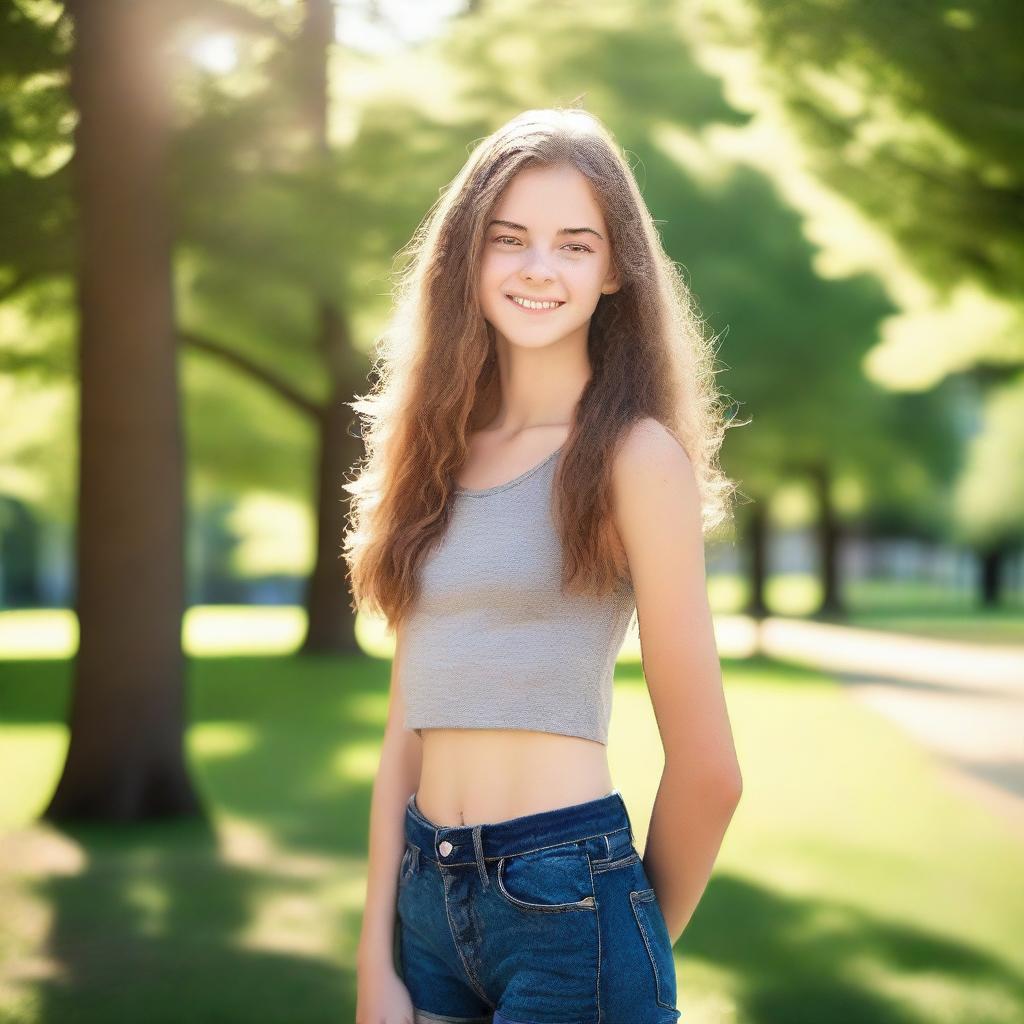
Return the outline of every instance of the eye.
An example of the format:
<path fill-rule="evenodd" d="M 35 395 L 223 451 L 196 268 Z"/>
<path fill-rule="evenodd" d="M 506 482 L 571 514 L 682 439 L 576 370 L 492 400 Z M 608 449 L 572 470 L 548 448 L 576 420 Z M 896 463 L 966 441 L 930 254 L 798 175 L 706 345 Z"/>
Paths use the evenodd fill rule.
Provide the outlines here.
<path fill-rule="evenodd" d="M 594 251 L 581 243 L 568 243 L 562 248 L 568 248 L 574 253 L 590 253 Z M 511 247 L 501 244 L 505 242 L 514 243 L 516 246 L 520 244 L 519 240 L 513 236 L 497 236 L 491 240 L 503 247 Z"/>

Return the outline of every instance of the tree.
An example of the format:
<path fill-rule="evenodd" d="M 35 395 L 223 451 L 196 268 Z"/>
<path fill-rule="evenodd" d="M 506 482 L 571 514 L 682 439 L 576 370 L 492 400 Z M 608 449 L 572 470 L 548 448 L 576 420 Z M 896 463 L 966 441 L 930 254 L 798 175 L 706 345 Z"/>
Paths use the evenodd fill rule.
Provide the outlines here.
<path fill-rule="evenodd" d="M 170 116 L 162 19 L 157 6 L 118 0 L 99 5 L 77 0 L 68 6 L 74 25 L 70 87 L 78 115 L 72 168 L 78 214 L 78 286 L 80 390 L 80 440 L 76 606 L 81 640 L 75 660 L 70 721 L 70 744 L 61 779 L 42 817 L 58 820 L 87 817 L 125 819 L 194 813 L 199 807 L 183 761 L 184 661 L 181 643 L 183 604 L 183 460 L 177 377 L 170 229 L 165 189 Z"/>
<path fill-rule="evenodd" d="M 796 0 L 782 4 L 761 0 L 729 0 L 723 3 L 699 4 L 693 21 L 708 50 L 725 45 L 745 55 L 743 76 L 752 73 L 757 87 L 744 89 L 745 108 L 799 140 L 799 157 L 779 161 L 774 173 L 781 180 L 804 168 L 821 185 L 857 208 L 866 223 L 896 244 L 899 260 L 914 270 L 921 284 L 891 288 L 906 308 L 888 326 L 886 339 L 868 357 L 876 379 L 898 390 L 924 390 L 955 374 L 972 377 L 979 405 L 998 401 L 1001 410 L 980 415 L 983 429 L 1006 423 L 1005 405 L 1016 402 L 1016 415 L 1024 416 L 1024 257 L 1022 142 L 1017 129 L 1024 72 L 1016 43 L 1019 10 L 1009 1 L 938 9 L 926 2 L 896 5 Z M 1022 542 L 1024 531 L 998 515 L 958 520 L 955 532 L 975 544 L 983 564 L 982 603 L 991 604 L 1002 572 L 997 563 Z M 1024 460 L 1017 458 L 1004 466 L 1017 491 L 1024 487 Z M 738 62 L 717 62 L 725 78 L 739 87 Z M 961 516 L 970 516 L 980 502 L 960 499 L 956 507 Z M 963 472 L 976 486 L 987 487 L 968 460 Z M 995 436 L 984 447 L 1005 448 L 1005 441 Z M 814 204 L 802 204 L 810 218 Z"/>

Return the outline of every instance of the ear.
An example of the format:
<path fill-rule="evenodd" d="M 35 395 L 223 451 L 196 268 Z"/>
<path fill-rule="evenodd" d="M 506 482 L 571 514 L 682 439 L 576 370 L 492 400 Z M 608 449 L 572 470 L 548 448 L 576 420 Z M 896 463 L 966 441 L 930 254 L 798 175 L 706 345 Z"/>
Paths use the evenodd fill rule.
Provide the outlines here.
<path fill-rule="evenodd" d="M 601 289 L 602 293 L 611 294 L 619 290 L 621 286 L 621 281 L 618 273 L 613 265 L 609 270 Z"/>

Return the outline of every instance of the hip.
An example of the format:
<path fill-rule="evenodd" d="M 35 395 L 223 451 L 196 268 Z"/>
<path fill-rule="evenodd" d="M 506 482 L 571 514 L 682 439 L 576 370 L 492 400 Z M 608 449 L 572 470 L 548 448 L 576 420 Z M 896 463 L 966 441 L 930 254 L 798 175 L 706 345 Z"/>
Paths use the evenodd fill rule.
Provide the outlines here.
<path fill-rule="evenodd" d="M 453 827 L 443 826 L 425 816 L 414 793 L 407 804 L 405 820 L 406 847 L 398 879 L 398 962 L 420 1020 L 528 1021 L 569 1020 L 590 1024 L 673 1024 L 678 1017 L 674 956 L 664 919 L 633 839 L 633 828 L 620 793 L 616 789 L 598 799 L 508 820 Z"/>

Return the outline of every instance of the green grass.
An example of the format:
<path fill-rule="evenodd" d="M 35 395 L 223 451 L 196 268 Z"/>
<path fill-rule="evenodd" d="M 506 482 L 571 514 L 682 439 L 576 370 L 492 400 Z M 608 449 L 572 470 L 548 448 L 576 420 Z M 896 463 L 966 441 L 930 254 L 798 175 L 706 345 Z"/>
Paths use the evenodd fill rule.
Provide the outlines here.
<path fill-rule="evenodd" d="M 1000 607 L 990 609 L 976 607 L 977 594 L 955 592 L 939 585 L 868 580 L 848 584 L 842 589 L 847 613 L 833 621 L 849 625 L 932 638 L 974 643 L 1024 646 L 1024 594 L 1011 592 Z M 815 615 L 822 599 L 819 581 L 809 574 L 794 574 L 772 576 L 767 583 L 765 598 L 772 615 L 798 617 Z M 708 590 L 713 610 L 718 614 L 743 612 L 749 591 L 745 579 L 732 574 L 717 574 L 709 579 Z"/>
<path fill-rule="evenodd" d="M 354 1018 L 354 955 L 364 894 L 366 825 L 387 701 L 387 659 L 316 659 L 261 656 L 190 659 L 188 761 L 210 821 L 55 829 L 35 822 L 60 772 L 68 736 L 62 724 L 71 662 L 45 659 L 0 662 L 0 778 L 18 782 L 0 788 L 0 1020 L 25 1024 L 47 1021 L 349 1022 Z M 891 725 L 814 672 L 753 660 L 723 662 L 730 715 L 743 768 L 744 792 L 702 902 L 676 948 L 681 1006 L 686 1024 L 1010 1024 L 1024 1018 L 1022 847 L 1001 820 L 948 789 L 934 761 Z M 609 758 L 642 846 L 662 764 L 656 724 L 635 658 L 619 665 Z M 366 627 L 369 648 L 382 638 Z"/>
<path fill-rule="evenodd" d="M 844 591 L 848 606 L 848 615 L 836 621 L 850 625 L 967 642 L 1024 645 L 1024 596 L 1011 594 L 1004 606 L 994 609 L 974 609 L 969 598 L 935 586 L 867 581 L 848 586 Z M 300 646 L 305 628 L 305 612 L 297 606 L 217 606 L 194 606 L 185 613 L 181 640 L 187 653 L 196 656 L 289 654 Z M 78 620 L 71 609 L 47 608 L 0 611 L 0 659 L 71 658 L 78 646 Z M 813 615 L 821 602 L 819 583 L 814 577 L 804 574 L 773 575 L 765 591 L 771 614 L 796 617 Z M 716 616 L 742 614 L 747 597 L 746 580 L 733 574 L 717 573 L 708 579 L 709 600 Z M 364 650 L 378 657 L 390 657 L 394 643 L 378 619 L 362 615 L 357 618 L 357 635 Z M 639 646 L 632 637 L 623 652 L 629 660 L 639 660 Z"/>

